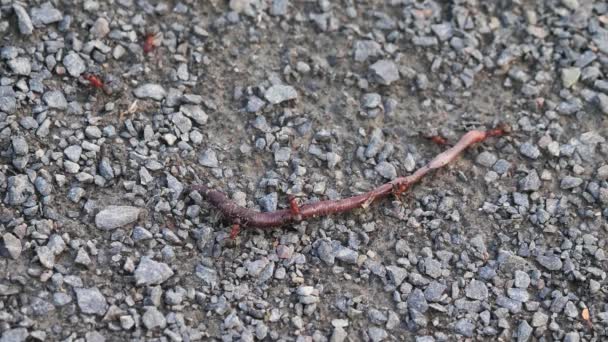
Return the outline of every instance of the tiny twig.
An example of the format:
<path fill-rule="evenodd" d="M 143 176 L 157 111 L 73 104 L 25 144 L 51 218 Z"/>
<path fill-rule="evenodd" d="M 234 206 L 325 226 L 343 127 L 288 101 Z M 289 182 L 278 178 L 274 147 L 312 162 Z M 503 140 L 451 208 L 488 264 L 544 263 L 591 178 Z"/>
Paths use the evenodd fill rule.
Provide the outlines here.
<path fill-rule="evenodd" d="M 199 192 L 222 213 L 224 217 L 236 224 L 232 235 L 236 236 L 241 227 L 271 228 L 311 218 L 346 212 L 359 208 L 366 208 L 374 202 L 393 194 L 398 196 L 409 189 L 412 185 L 420 181 L 425 175 L 434 170 L 443 167 L 458 157 L 465 149 L 474 144 L 481 142 L 490 137 L 500 136 L 510 132 L 508 126 L 503 126 L 495 129 L 486 131 L 474 130 L 467 133 L 452 147 L 438 155 L 426 165 L 420 168 L 410 175 L 405 177 L 399 177 L 372 190 L 362 194 L 338 200 L 326 200 L 299 206 L 294 197 L 290 199 L 290 208 L 268 212 L 259 212 L 240 206 L 228 198 L 223 192 L 211 189 L 205 185 L 193 185 L 190 190 Z"/>

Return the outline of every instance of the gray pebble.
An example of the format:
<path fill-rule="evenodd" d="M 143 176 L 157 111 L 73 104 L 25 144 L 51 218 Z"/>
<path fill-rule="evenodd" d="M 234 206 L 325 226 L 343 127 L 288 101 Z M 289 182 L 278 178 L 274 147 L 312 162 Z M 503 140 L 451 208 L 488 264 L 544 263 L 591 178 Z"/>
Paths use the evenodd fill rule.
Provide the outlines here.
<path fill-rule="evenodd" d="M 463 318 L 463 319 L 458 320 L 454 326 L 454 331 L 458 334 L 468 337 L 472 337 L 474 332 L 475 326 L 475 325 L 471 320 L 467 318 Z"/>
<path fill-rule="evenodd" d="M 4 201 L 9 205 L 19 205 L 25 203 L 28 198 L 35 193 L 34 186 L 30 183 L 29 178 L 25 175 L 16 175 L 8 178 L 8 189 Z"/>
<path fill-rule="evenodd" d="M 14 12 L 17 18 L 17 22 L 20 33 L 24 35 L 31 35 L 33 32 L 33 25 L 30 17 L 26 10 L 21 6 L 17 4 L 14 4 L 13 7 Z"/>
<path fill-rule="evenodd" d="M 396 65 L 393 61 L 389 60 L 380 60 L 370 66 L 370 71 L 375 81 L 383 85 L 389 85 L 395 81 L 400 79 L 399 72 Z"/>
<path fill-rule="evenodd" d="M 376 327 L 369 327 L 368 330 L 368 335 L 371 341 L 374 342 L 379 342 L 385 340 L 388 336 L 388 334 L 384 329 Z"/>
<path fill-rule="evenodd" d="M 170 278 L 174 273 L 170 267 L 167 264 L 155 261 L 147 256 L 143 256 L 140 261 L 140 262 L 135 271 L 134 274 L 137 286 L 142 286 L 157 285 L 161 284 Z"/>
<path fill-rule="evenodd" d="M 208 120 L 208 116 L 205 112 L 200 106 L 196 105 L 183 105 L 180 107 L 180 111 L 186 116 L 190 118 L 199 125 L 204 125 L 206 124 Z"/>
<path fill-rule="evenodd" d="M 152 99 L 157 101 L 161 101 L 166 95 L 165 89 L 159 84 L 148 83 L 138 87 L 133 90 L 133 94 L 138 98 L 143 99 Z"/>
<path fill-rule="evenodd" d="M 205 167 L 216 168 L 219 166 L 219 162 L 216 155 L 215 151 L 211 150 L 212 149 L 207 149 L 200 155 L 199 159 L 199 163 Z"/>
<path fill-rule="evenodd" d="M 358 40 L 353 44 L 354 54 L 354 60 L 358 62 L 365 62 L 368 58 L 373 57 L 379 56 L 382 52 L 382 47 L 376 41 L 370 40 Z"/>
<path fill-rule="evenodd" d="M 49 108 L 54 109 L 63 110 L 67 109 L 68 104 L 62 91 L 56 90 L 52 90 L 54 91 L 49 91 L 43 94 L 43 99 Z"/>
<path fill-rule="evenodd" d="M 488 297 L 488 291 L 487 286 L 483 282 L 473 279 L 465 288 L 465 293 L 468 298 L 479 300 L 486 300 Z"/>
<path fill-rule="evenodd" d="M 278 195 L 275 191 L 265 196 L 261 197 L 258 201 L 259 204 L 263 211 L 268 212 L 276 211 L 278 204 Z"/>
<path fill-rule="evenodd" d="M 82 150 L 81 146 L 77 145 L 71 145 L 64 150 L 64 153 L 68 159 L 74 162 L 78 162 L 80 158 L 82 151 Z"/>
<path fill-rule="evenodd" d="M 291 148 L 287 147 L 281 147 L 274 152 L 274 158 L 276 163 L 283 163 L 289 161 L 289 160 L 291 156 Z"/>
<path fill-rule="evenodd" d="M 295 88 L 291 86 L 287 85 L 282 85 L 274 85 L 267 89 L 264 94 L 266 100 L 272 104 L 278 104 L 290 100 L 294 100 L 298 98 L 298 94 Z"/>
<path fill-rule="evenodd" d="M 525 156 L 531 159 L 537 159 L 540 155 L 540 151 L 537 146 L 527 142 L 520 146 L 520 153 Z"/>
<path fill-rule="evenodd" d="M 526 289 L 530 284 L 530 276 L 525 272 L 518 270 L 516 270 L 514 276 L 514 285 L 519 288 Z"/>
<path fill-rule="evenodd" d="M 40 7 L 32 8 L 30 13 L 31 15 L 32 24 L 36 27 L 42 27 L 49 24 L 61 21 L 63 18 L 63 14 L 58 9 L 54 8 L 50 2 L 44 2 Z"/>
<path fill-rule="evenodd" d="M 71 51 L 64 57 L 63 62 L 64 65 L 69 74 L 73 77 L 79 77 L 86 70 L 86 66 L 84 61 L 78 53 Z"/>
<path fill-rule="evenodd" d="M 131 206 L 108 206 L 97 214 L 95 218 L 95 223 L 98 228 L 104 230 L 110 230 L 118 228 L 126 225 L 136 221 L 139 217 L 141 209 Z"/>
<path fill-rule="evenodd" d="M 100 316 L 104 315 L 108 307 L 106 299 L 102 294 L 97 287 L 90 288 L 74 288 L 77 298 L 77 302 L 80 309 L 83 313 L 87 314 L 91 314 Z"/>
<path fill-rule="evenodd" d="M 24 136 L 18 135 L 14 135 L 16 136 L 11 137 L 11 144 L 13 149 L 13 153 L 17 156 L 23 156 L 27 155 L 29 151 L 29 147 L 27 141 Z"/>
<path fill-rule="evenodd" d="M 142 316 L 142 321 L 147 330 L 163 329 L 167 326 L 167 322 L 164 315 L 154 306 L 151 306 L 146 309 L 146 312 Z"/>
<path fill-rule="evenodd" d="M 384 178 L 391 180 L 395 179 L 397 177 L 397 173 L 396 169 L 391 163 L 384 161 L 376 165 L 375 170 Z"/>
<path fill-rule="evenodd" d="M 9 329 L 2 332 L 2 334 L 0 338 L 0 342 L 25 342 L 27 339 L 29 335 L 28 330 L 25 328 L 12 328 L 14 329 Z"/>
<path fill-rule="evenodd" d="M 536 259 L 542 266 L 551 271 L 557 271 L 561 269 L 562 267 L 562 262 L 559 256 L 555 255 L 541 255 L 536 258 Z"/>
<path fill-rule="evenodd" d="M 580 177 L 565 176 L 565 177 L 561 179 L 560 186 L 560 188 L 565 190 L 575 188 L 579 186 L 583 183 L 583 179 L 579 178 Z"/>
<path fill-rule="evenodd" d="M 540 311 L 538 311 L 533 314 L 531 323 L 532 327 L 539 327 L 544 326 L 548 323 L 549 317 L 548 315 Z"/>
<path fill-rule="evenodd" d="M 527 191 L 525 192 L 535 191 L 539 190 L 541 185 L 541 181 L 536 170 L 531 170 L 528 174 L 528 175 L 521 179 L 520 179 L 519 183 L 519 187 L 520 191 Z"/>
<path fill-rule="evenodd" d="M 23 57 L 19 57 L 9 60 L 7 63 L 10 68 L 14 74 L 23 76 L 27 76 L 30 75 L 31 71 L 31 63 L 29 58 Z"/>
<path fill-rule="evenodd" d="M 496 163 L 497 159 L 497 157 L 492 153 L 485 151 L 484 151 L 477 156 L 476 161 L 478 164 L 487 167 L 491 167 Z"/>
<path fill-rule="evenodd" d="M 21 255 L 22 249 L 22 245 L 20 240 L 12 234 L 7 232 L 3 234 L 2 238 L 3 242 L 2 247 L 8 254 L 12 259 L 16 260 Z"/>
<path fill-rule="evenodd" d="M 526 320 L 522 320 L 517 329 L 517 341 L 520 342 L 525 342 L 529 340 L 532 334 L 533 330 L 533 329 L 528 323 Z"/>

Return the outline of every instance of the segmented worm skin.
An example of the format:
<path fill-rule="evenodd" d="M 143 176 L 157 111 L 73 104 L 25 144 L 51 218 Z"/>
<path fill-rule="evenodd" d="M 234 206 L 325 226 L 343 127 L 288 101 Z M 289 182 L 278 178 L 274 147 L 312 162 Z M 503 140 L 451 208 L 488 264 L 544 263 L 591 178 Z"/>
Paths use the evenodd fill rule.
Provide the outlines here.
<path fill-rule="evenodd" d="M 397 178 L 370 191 L 359 195 L 337 200 L 327 200 L 303 205 L 299 207 L 299 215 L 288 209 L 278 210 L 270 212 L 258 212 L 238 205 L 220 191 L 211 189 L 204 185 L 194 185 L 190 189 L 198 192 L 220 211 L 226 218 L 245 227 L 271 228 L 311 218 L 346 212 L 358 208 L 364 208 L 376 201 L 392 194 L 400 194 L 422 179 L 428 173 L 446 165 L 455 159 L 467 148 L 490 137 L 506 134 L 510 130 L 506 127 L 485 131 L 474 130 L 467 133 L 454 146 L 438 155 L 426 165 L 422 167 L 409 176 Z"/>

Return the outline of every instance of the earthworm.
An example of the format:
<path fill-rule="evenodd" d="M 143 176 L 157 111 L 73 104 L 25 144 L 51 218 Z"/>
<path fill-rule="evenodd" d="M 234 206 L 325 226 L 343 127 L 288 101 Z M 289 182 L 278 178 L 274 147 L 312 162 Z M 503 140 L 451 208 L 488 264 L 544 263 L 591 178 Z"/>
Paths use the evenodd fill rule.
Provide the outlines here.
<path fill-rule="evenodd" d="M 273 228 L 300 221 L 318 217 L 347 212 L 357 208 L 366 208 L 375 202 L 390 195 L 399 195 L 407 190 L 430 172 L 448 164 L 458 157 L 463 151 L 472 145 L 483 141 L 491 137 L 500 136 L 510 132 L 510 128 L 504 124 L 495 129 L 485 131 L 479 130 L 473 130 L 466 133 L 461 138 L 454 146 L 439 154 L 427 164 L 408 176 L 397 178 L 363 194 L 336 200 L 325 200 L 302 205 L 298 205 L 295 199 L 290 199 L 290 208 L 267 212 L 260 212 L 240 206 L 226 196 L 223 192 L 212 189 L 205 185 L 201 184 L 191 186 L 190 191 L 198 191 L 201 195 L 221 212 L 224 217 L 233 223 L 233 227 L 231 235 L 233 239 L 241 227 Z"/>

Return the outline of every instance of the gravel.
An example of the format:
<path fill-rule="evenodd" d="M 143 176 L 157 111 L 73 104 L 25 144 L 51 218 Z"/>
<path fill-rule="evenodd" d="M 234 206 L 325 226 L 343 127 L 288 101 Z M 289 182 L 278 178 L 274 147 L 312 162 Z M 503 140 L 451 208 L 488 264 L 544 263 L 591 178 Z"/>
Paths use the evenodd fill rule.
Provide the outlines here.
<path fill-rule="evenodd" d="M 274 85 L 270 87 L 265 91 L 264 96 L 266 100 L 272 104 L 278 104 L 286 101 L 293 100 L 297 99 L 298 94 L 295 88 L 291 86 L 286 85 L 282 85 Z"/>
<path fill-rule="evenodd" d="M 130 206 L 108 206 L 99 212 L 95 217 L 95 223 L 98 228 L 104 230 L 110 230 L 127 225 L 136 221 L 141 213 L 141 209 L 136 207 Z"/>
<path fill-rule="evenodd" d="M 454 340 L 605 341 L 608 319 L 606 300 L 608 189 L 608 147 L 605 121 L 608 108 L 606 5 L 600 1 L 561 0 L 550 3 L 507 1 L 295 1 L 283 0 L 179 1 L 87 0 L 74 5 L 59 1 L 5 1 L 0 8 L 0 182 L 0 262 L 4 266 L 0 284 L 0 341 L 50 340 L 291 341 L 449 341 Z M 274 229 L 242 229 L 231 235 L 235 220 L 225 216 L 189 186 L 200 183 L 220 191 L 248 210 L 290 210 L 288 196 L 296 197 L 301 211 L 318 201 L 362 194 L 399 176 L 411 174 L 451 145 L 467 130 L 488 128 L 506 122 L 512 133 L 492 138 L 465 151 L 453 164 L 434 172 L 398 198 L 390 196 L 363 209 L 296 222 Z M 433 144 L 428 136 L 444 136 L 448 146 Z M 95 87 L 84 77 L 97 75 L 104 87 Z M 143 49 L 148 34 L 154 45 Z"/>
<path fill-rule="evenodd" d="M 78 288 L 74 289 L 76 295 L 78 306 L 81 312 L 85 314 L 95 315 L 100 316 L 104 315 L 108 307 L 106 299 L 97 287 L 93 287 L 91 288 Z"/>

